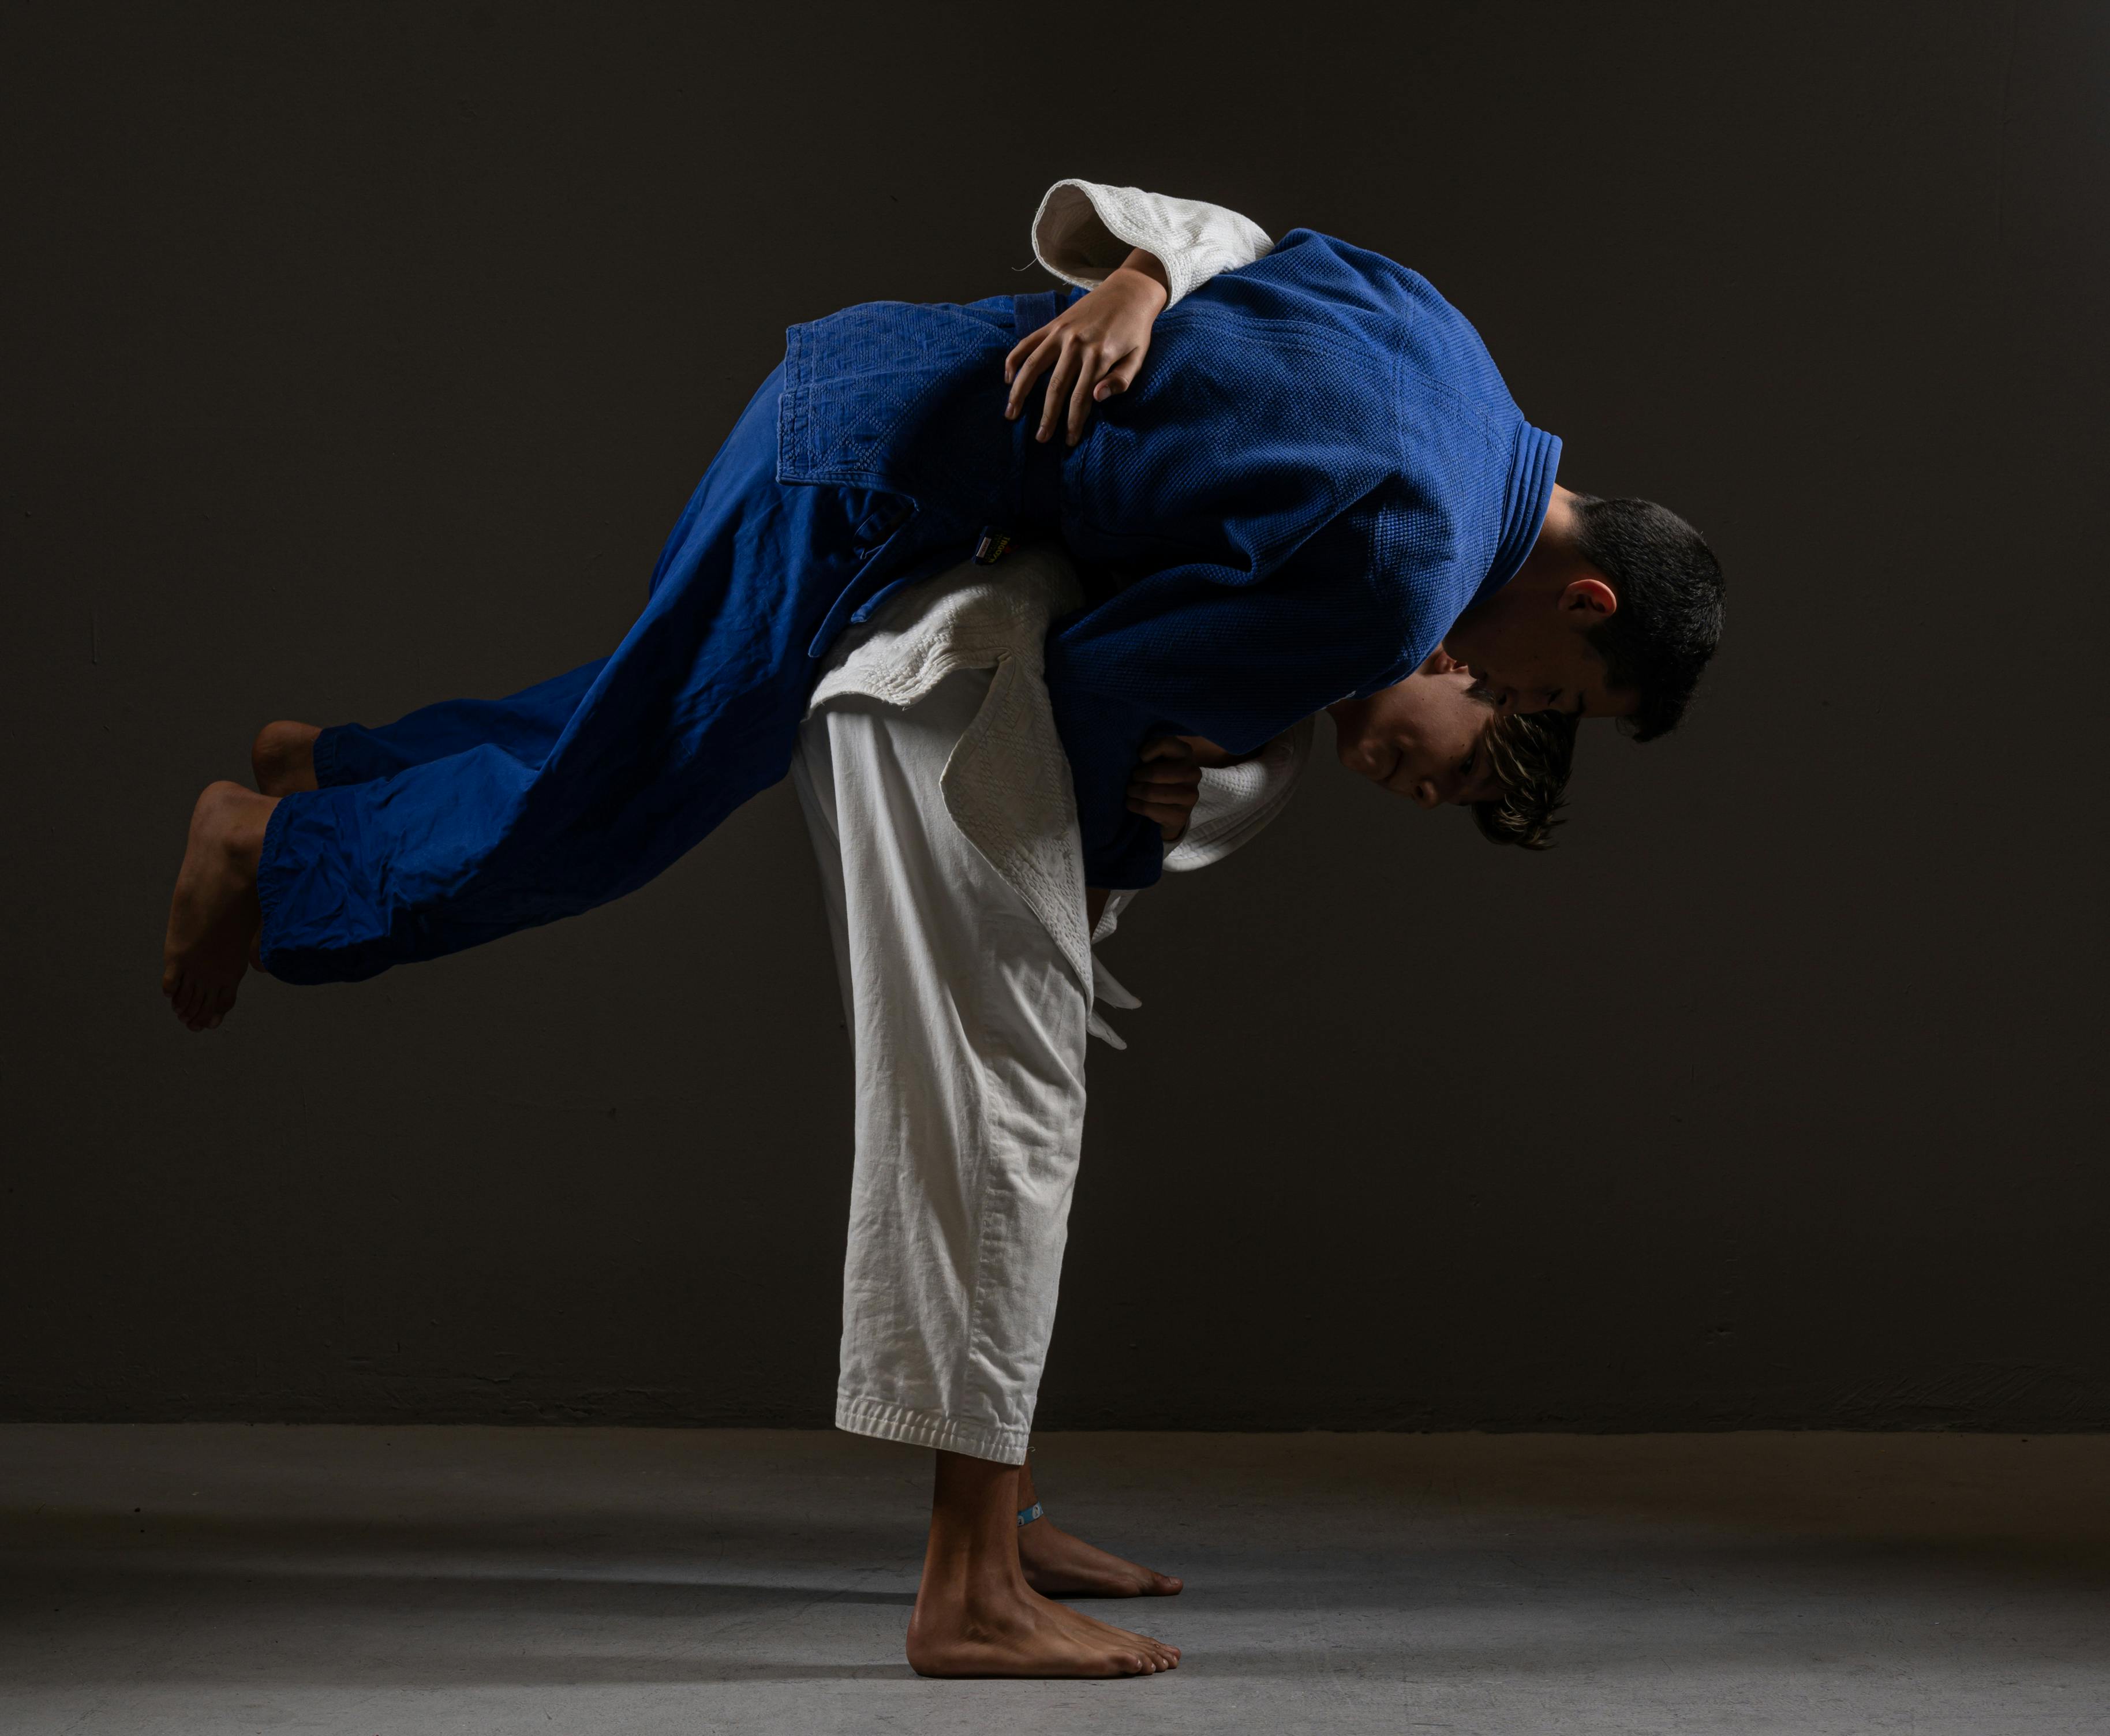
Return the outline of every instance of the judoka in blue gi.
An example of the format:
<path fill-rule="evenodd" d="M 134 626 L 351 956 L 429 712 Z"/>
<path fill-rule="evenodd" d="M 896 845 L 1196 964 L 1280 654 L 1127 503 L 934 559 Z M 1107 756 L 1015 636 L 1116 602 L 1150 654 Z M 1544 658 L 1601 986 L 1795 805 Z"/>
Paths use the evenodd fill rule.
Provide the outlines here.
<path fill-rule="evenodd" d="M 1689 526 L 1648 502 L 1592 501 L 1555 487 L 1559 442 L 1522 418 L 1471 327 L 1414 272 L 1302 229 L 1273 247 L 1222 242 L 1243 220 L 1125 190 L 1064 183 L 1044 206 L 1036 241 L 1081 200 L 1118 263 L 1084 256 L 1062 274 L 1100 289 L 950 305 L 869 304 L 790 331 L 786 357 L 742 415 L 665 545 L 643 614 L 613 655 L 502 701 L 450 701 L 377 730 L 278 726 L 259 742 L 260 790 L 215 784 L 200 798 L 172 906 L 164 989 L 192 1029 L 218 1024 L 248 959 L 288 982 L 355 980 L 595 906 L 645 883 L 814 746 L 813 697 L 825 670 L 937 596 L 1003 596 L 1006 548 L 1061 545 L 1072 590 L 1040 617 L 1039 694 L 1080 891 L 1094 900 L 1151 885 L 1165 862 L 1166 832 L 1137 761 L 1182 741 L 1224 764 L 1261 755 L 1322 708 L 1354 718 L 1441 665 L 1501 714 L 1622 715 L 1644 740 L 1675 725 L 1720 630 L 1720 569 Z M 1107 1675 L 1170 1667 L 1177 1649 L 1089 1620 L 1032 1591 L 1012 1519 L 1072 1171 L 1039 1176 L 1057 1210 L 1017 1342 L 973 1344 L 1007 1414 L 970 1415 L 849 1387 L 854 1312 L 846 1305 L 844 1426 L 939 1447 L 939 1494 L 910 1658 L 930 1674 Z M 1015 642 L 942 736 L 952 759 L 980 718 Z M 1401 791 L 1404 762 L 1358 768 Z M 811 817 L 822 791 L 808 769 L 800 778 Z M 1130 1592 L 1173 1584 L 1132 1569 Z M 1020 414 L 1046 374 L 1042 415 Z"/>

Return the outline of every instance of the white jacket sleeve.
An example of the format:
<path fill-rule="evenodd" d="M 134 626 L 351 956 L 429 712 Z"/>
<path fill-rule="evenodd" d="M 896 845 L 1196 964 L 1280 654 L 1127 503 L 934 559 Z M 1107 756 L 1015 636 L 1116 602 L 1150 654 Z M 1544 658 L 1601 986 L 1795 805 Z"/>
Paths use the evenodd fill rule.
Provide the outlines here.
<path fill-rule="evenodd" d="M 1266 746 L 1256 758 L 1226 768 L 1202 769 L 1198 800 L 1180 840 L 1166 851 L 1163 866 L 1168 871 L 1190 871 L 1219 862 L 1252 838 L 1281 813 L 1300 782 L 1311 753 L 1315 719 L 1307 716 Z"/>
<path fill-rule="evenodd" d="M 1163 863 L 1167 871 L 1192 870 L 1218 862 L 1248 841 L 1282 812 L 1301 779 L 1311 753 L 1315 719 L 1307 717 L 1271 742 L 1255 758 L 1227 768 L 1202 769 L 1199 798 L 1181 840 L 1167 850 Z M 1120 1049 L 1128 1046 L 1103 1015 L 1104 1008 L 1139 1008 L 1143 1004 L 1112 974 L 1093 951 L 1094 995 L 1087 1031 Z M 1123 913 L 1138 895 L 1133 891 L 1112 891 L 1089 939 L 1093 947 L 1115 933 Z"/>
<path fill-rule="evenodd" d="M 1066 179 L 1054 184 L 1044 196 L 1034 221 L 1032 238 L 1036 259 L 1053 274 L 1086 289 L 1095 288 L 1138 247 L 1154 254 L 1166 267 L 1171 305 L 1220 272 L 1250 264 L 1271 251 L 1271 238 L 1249 219 L 1221 206 L 1123 188 Z"/>

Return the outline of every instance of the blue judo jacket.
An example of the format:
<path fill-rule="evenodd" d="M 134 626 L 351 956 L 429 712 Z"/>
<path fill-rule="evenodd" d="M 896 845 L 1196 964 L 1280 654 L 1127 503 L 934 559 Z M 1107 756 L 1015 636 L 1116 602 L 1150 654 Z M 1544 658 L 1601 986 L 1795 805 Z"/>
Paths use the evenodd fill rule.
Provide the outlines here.
<path fill-rule="evenodd" d="M 1032 442 L 1033 418 L 1003 422 L 1001 355 L 1070 297 L 1048 295 L 959 305 L 866 304 L 790 331 L 778 424 L 780 481 L 867 487 L 899 503 L 873 525 L 872 555 L 813 641 L 817 655 L 848 620 L 865 617 L 893 590 L 952 559 L 985 527 L 1025 537 L 1059 537 L 1084 570 L 1090 602 L 1050 633 L 1046 678 L 1072 770 L 1089 884 L 1138 888 L 1157 879 L 1162 852 L 1156 825 L 1126 810 L 1125 786 L 1142 742 L 1155 734 L 1200 734 L 1235 752 L 1251 751 L 1326 704 L 1389 687 L 1419 667 L 1462 611 L 1514 575 L 1536 540 L 1551 494 L 1560 442 L 1525 421 L 1473 327 L 1416 272 L 1326 236 L 1300 229 L 1258 262 L 1214 279 L 1160 318 L 1145 365 L 1130 391 L 1098 406 L 1076 448 Z"/>

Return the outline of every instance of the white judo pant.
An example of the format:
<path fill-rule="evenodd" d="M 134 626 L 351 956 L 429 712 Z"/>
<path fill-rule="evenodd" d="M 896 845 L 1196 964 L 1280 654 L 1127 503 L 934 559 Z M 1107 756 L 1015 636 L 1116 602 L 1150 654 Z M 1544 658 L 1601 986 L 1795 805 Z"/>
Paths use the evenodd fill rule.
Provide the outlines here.
<path fill-rule="evenodd" d="M 905 709 L 858 695 L 830 699 L 804 722 L 793 774 L 819 859 L 855 1064 L 855 1147 L 836 1422 L 844 1430 L 1012 1464 L 1024 1462 L 1053 1322 L 1085 1108 L 1086 995 L 1046 927 L 961 832 L 947 810 L 940 782 L 949 757 L 990 691 L 989 670 L 958 669 Z"/>

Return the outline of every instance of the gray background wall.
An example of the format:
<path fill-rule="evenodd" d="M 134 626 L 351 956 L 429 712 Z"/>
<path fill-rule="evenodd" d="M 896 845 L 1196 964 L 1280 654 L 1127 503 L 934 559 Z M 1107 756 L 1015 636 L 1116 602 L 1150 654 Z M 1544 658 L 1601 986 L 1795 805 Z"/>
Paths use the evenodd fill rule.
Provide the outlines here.
<path fill-rule="evenodd" d="M 505 691 L 607 649 L 636 608 L 661 537 L 791 320 L 878 296 L 946 300 L 1030 286 L 1026 219 L 1059 174 L 1138 183 L 1347 235 L 1422 268 L 1479 323 L 1527 412 L 1566 438 L 1565 481 L 1674 502 L 1716 540 L 1735 586 L 1731 642 L 1688 728 L 1647 750 L 1592 729 L 1563 850 L 1520 860 L 1321 764 L 1287 819 L 1229 866 L 1151 894 L 1108 955 L 1145 999 L 1125 1054 L 1093 1051 L 1092 1122 L 1043 1421 L 1065 1426 L 2101 1426 L 2110 1423 L 2101 1088 L 2103 501 L 2110 13 L 2086 5 L 1289 7 L 1279 15 L 988 9 L 259 6 L 10 7 L 6 20 L 5 713 L 8 774 L 0 1416 L 821 1422 L 828 1416 L 847 1168 L 848 1070 L 813 874 L 789 790 L 774 790 L 645 892 L 586 918 L 343 990 L 252 983 L 221 1033 L 185 1035 L 156 994 L 159 936 L 190 800 L 274 716 L 378 721 L 441 696 Z"/>

